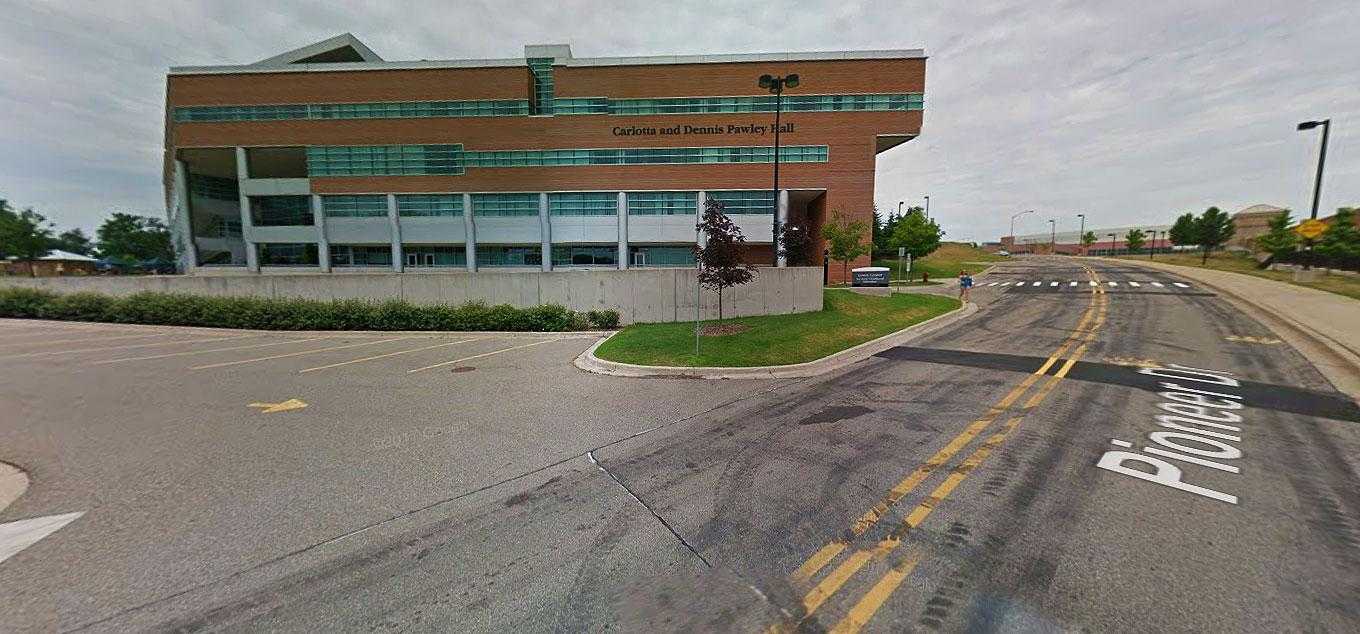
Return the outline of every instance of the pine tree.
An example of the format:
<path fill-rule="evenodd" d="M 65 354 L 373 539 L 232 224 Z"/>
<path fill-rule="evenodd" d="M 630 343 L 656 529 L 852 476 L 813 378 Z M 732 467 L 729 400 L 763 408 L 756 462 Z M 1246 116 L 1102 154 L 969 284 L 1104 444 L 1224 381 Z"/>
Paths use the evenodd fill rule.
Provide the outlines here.
<path fill-rule="evenodd" d="M 1293 222 L 1290 210 L 1284 210 L 1269 220 L 1267 233 L 1256 238 L 1255 245 L 1260 249 L 1269 253 L 1272 258 L 1282 258 L 1295 251 L 1298 245 L 1299 237 L 1292 228 Z"/>
<path fill-rule="evenodd" d="M 1322 234 L 1314 248 L 1317 253 L 1323 257 L 1335 259 L 1360 257 L 1360 228 L 1356 227 L 1354 218 L 1356 210 L 1352 208 L 1340 208 L 1333 218 L 1327 231 Z"/>
<path fill-rule="evenodd" d="M 1202 264 L 1206 264 L 1209 252 L 1219 248 L 1229 240 L 1236 231 L 1231 218 L 1217 207 L 1210 207 L 1198 218 L 1194 220 L 1195 243 L 1202 249 Z"/>

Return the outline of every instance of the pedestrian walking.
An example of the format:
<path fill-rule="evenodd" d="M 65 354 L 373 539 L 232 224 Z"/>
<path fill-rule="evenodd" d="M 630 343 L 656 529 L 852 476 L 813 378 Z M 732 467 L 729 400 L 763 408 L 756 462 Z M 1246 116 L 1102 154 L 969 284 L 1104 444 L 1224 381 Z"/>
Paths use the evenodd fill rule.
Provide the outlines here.
<path fill-rule="evenodd" d="M 973 285 L 973 280 L 968 271 L 962 270 L 959 275 L 959 296 L 961 301 L 965 302 L 969 301 L 970 291 Z"/>

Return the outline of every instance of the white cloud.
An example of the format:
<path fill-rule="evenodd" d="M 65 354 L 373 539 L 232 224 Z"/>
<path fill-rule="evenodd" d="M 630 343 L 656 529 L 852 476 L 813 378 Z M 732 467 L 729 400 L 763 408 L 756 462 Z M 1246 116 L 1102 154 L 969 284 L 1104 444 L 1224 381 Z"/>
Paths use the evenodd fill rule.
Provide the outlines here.
<path fill-rule="evenodd" d="M 923 47 L 930 53 L 923 137 L 879 156 L 877 199 L 883 210 L 931 194 L 933 211 L 953 238 L 994 239 L 1006 230 L 1011 212 L 1039 209 L 1027 222 L 1036 231 L 1050 216 L 1070 224 L 1081 211 L 1096 225 L 1124 225 L 1167 221 L 1179 211 L 1266 202 L 1307 211 L 1318 135 L 1293 131 L 1299 120 L 1330 115 L 1334 121 L 1322 209 L 1360 202 L 1360 46 L 1360 7 L 1350 0 L 1282 3 L 1263 0 L 1170 3 L 994 2 L 914 6 L 899 2 L 522 2 L 491 0 L 407 7 L 397 3 L 137 2 L 111 1 L 78 4 L 10 3 L 0 24 L 0 109 L 7 113 L 0 131 L 0 196 L 41 209 L 63 225 L 92 228 L 110 207 L 163 214 L 160 175 L 165 70 L 168 66 L 248 62 L 345 31 L 352 31 L 387 59 L 517 57 L 527 43 L 569 42 L 578 56 Z"/>

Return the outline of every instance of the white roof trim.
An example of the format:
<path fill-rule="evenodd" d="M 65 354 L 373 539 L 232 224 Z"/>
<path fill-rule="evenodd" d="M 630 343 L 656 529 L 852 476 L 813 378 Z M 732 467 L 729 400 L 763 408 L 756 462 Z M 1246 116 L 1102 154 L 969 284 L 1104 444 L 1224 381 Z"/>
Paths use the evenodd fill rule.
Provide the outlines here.
<path fill-rule="evenodd" d="M 383 62 L 382 58 L 360 41 L 352 34 L 347 32 L 327 39 L 261 60 L 250 65 L 255 67 L 264 66 L 285 66 L 316 55 L 347 47 L 354 49 L 366 63 Z"/>
<path fill-rule="evenodd" d="M 574 67 L 691 64 L 781 62 L 884 59 L 923 59 L 927 57 L 923 49 L 894 49 L 890 50 L 793 52 L 666 56 L 583 58 L 565 58 L 557 60 L 559 64 Z M 526 59 L 520 58 L 449 60 L 387 61 L 313 64 L 279 63 L 277 57 L 250 65 L 204 66 L 179 66 L 170 68 L 170 75 L 356 71 L 527 66 Z M 302 55 L 297 59 L 304 59 L 310 55 Z"/>
<path fill-rule="evenodd" d="M 95 258 L 60 250 L 51 250 L 48 255 L 37 259 L 44 261 L 70 261 L 97 262 Z"/>

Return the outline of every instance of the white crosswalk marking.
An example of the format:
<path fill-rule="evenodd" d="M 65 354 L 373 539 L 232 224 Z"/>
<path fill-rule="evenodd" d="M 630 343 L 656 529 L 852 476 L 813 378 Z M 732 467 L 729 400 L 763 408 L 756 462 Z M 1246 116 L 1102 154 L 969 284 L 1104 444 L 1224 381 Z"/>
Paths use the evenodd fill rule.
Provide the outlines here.
<path fill-rule="evenodd" d="M 1181 288 L 1189 288 L 1189 285 L 1187 284 L 1182 283 L 1178 282 L 1173 282 L 1174 285 Z"/>
<path fill-rule="evenodd" d="M 1000 284 L 1000 286 L 1009 286 L 1011 282 L 1007 281 Z"/>
<path fill-rule="evenodd" d="M 1033 282 L 1032 286 L 1037 287 L 1041 285 L 1042 283 L 1043 282 L 1035 281 L 1037 282 Z"/>
<path fill-rule="evenodd" d="M 1090 284 L 1088 285 L 1094 287 L 1098 285 L 1096 281 L 1092 280 L 1087 282 Z"/>
<path fill-rule="evenodd" d="M 1154 282 L 1151 282 L 1151 284 L 1159 288 L 1164 287 L 1164 284 L 1160 282 Z"/>
<path fill-rule="evenodd" d="M 1117 286 L 1117 282 L 1113 281 L 1109 281 L 1108 284 L 1109 286 L 1113 287 Z"/>
<path fill-rule="evenodd" d="M 1050 287 L 1055 287 L 1059 285 L 1059 283 L 1060 282 L 1054 281 L 1050 283 Z"/>
<path fill-rule="evenodd" d="M 1070 281 L 1068 285 L 1074 287 L 1078 285 L 1078 282 L 1076 281 Z"/>
<path fill-rule="evenodd" d="M 1127 283 L 1132 287 L 1133 287 L 1137 288 L 1141 286 L 1141 284 L 1137 282 L 1133 282 L 1131 281 Z"/>
<path fill-rule="evenodd" d="M 991 283 L 990 283 L 986 286 L 993 287 L 998 285 L 998 283 L 997 282 L 993 282 Z"/>

